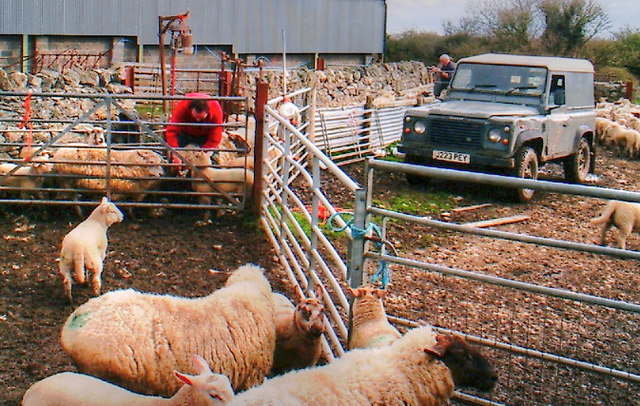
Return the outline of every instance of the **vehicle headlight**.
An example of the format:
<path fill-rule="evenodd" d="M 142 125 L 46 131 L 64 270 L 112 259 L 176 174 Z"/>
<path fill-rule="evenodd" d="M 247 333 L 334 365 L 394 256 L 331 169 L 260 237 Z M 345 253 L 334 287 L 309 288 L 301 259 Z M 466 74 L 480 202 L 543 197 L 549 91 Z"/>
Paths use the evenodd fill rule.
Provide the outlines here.
<path fill-rule="evenodd" d="M 502 137 L 502 133 L 500 129 L 491 129 L 488 134 L 488 139 L 490 142 L 497 143 L 501 141 Z"/>
<path fill-rule="evenodd" d="M 418 134 L 422 134 L 426 131 L 426 127 L 425 123 L 421 121 L 417 121 L 414 125 L 414 131 Z"/>

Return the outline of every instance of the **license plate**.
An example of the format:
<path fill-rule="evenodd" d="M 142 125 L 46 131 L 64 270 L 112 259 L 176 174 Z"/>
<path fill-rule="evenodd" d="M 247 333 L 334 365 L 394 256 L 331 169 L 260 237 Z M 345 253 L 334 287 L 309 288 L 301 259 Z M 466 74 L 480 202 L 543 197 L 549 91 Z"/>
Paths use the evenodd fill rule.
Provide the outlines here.
<path fill-rule="evenodd" d="M 434 150 L 432 156 L 433 160 L 438 160 L 452 162 L 468 164 L 470 163 L 470 154 L 459 153 L 446 151 Z"/>

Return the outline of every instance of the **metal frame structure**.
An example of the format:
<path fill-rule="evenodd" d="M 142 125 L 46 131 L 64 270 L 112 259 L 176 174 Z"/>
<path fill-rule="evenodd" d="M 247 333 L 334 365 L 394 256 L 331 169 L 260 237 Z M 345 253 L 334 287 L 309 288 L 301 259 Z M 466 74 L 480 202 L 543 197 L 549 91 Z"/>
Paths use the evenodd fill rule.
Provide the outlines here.
<path fill-rule="evenodd" d="M 163 134 L 167 121 L 142 119 L 124 106 L 124 102 L 158 103 L 188 99 L 182 96 L 161 96 L 149 95 L 143 96 L 104 94 L 70 94 L 46 93 L 0 92 L 0 97 L 26 98 L 30 95 L 36 105 L 43 106 L 64 99 L 84 100 L 92 106 L 78 117 L 63 119 L 52 119 L 32 118 L 30 122 L 34 132 L 41 133 L 43 137 L 33 137 L 41 142 L 30 144 L 27 140 L 27 130 L 19 130 L 16 125 L 22 122 L 21 118 L 5 118 L 1 122 L 11 129 L 6 131 L 25 133 L 20 142 L 0 142 L 0 150 L 20 150 L 31 147 L 30 155 L 24 158 L 0 158 L 0 163 L 14 163 L 16 167 L 0 177 L 0 203 L 36 205 L 95 205 L 103 195 L 110 197 L 123 194 L 113 188 L 113 167 L 150 166 L 149 164 L 118 162 L 111 159 L 113 150 L 142 150 L 153 151 L 165 158 L 170 153 L 181 157 L 185 148 L 173 148 L 166 144 Z M 190 180 L 178 175 L 176 165 L 163 160 L 161 165 L 165 173 L 163 177 L 118 177 L 118 181 L 153 181 L 157 185 L 152 189 L 127 193 L 117 201 L 120 206 L 129 207 L 245 210 L 252 191 L 245 187 L 241 195 L 229 194 L 208 179 L 201 179 L 211 185 L 212 193 L 194 193 L 188 185 Z M 103 148 L 105 159 L 90 162 L 68 161 L 53 161 L 54 167 L 53 172 L 41 175 L 45 178 L 44 187 L 32 189 L 22 189 L 4 186 L 6 182 L 19 168 L 29 164 L 30 160 L 46 151 L 53 153 L 56 149 L 68 146 L 60 141 L 67 135 L 75 131 L 78 124 L 87 124 L 105 129 L 106 146 L 72 145 L 76 148 Z M 77 165 L 86 168 L 104 168 L 104 174 L 99 176 L 93 175 L 82 176 L 55 172 L 55 164 Z M 60 179 L 73 181 L 78 179 L 93 180 L 101 186 L 92 189 L 60 186 Z M 244 139 L 248 139 L 246 114 L 244 122 L 221 124 L 226 130 L 234 130 L 241 133 Z M 211 97 L 222 102 L 242 103 L 247 111 L 247 99 L 238 97 Z M 45 195 L 49 198 L 18 198 L 10 195 L 17 192 Z M 219 153 L 234 153 L 251 159 L 245 149 L 218 149 Z M 115 142 L 116 137 L 124 135 L 135 138 L 135 142 Z M 192 202 L 203 196 L 210 198 L 212 203 L 206 204 Z M 182 189 L 168 188 L 161 187 L 177 183 L 185 185 Z M 135 130 L 121 130 L 120 126 L 135 126 Z M 119 115 L 127 117 L 130 121 L 120 121 L 115 118 Z M 143 202 L 138 198 L 142 194 L 150 197 Z M 189 124 L 196 126 L 217 126 L 213 124 Z M 96 119 L 98 112 L 105 117 Z M 50 127 L 58 126 L 55 130 Z"/>
<path fill-rule="evenodd" d="M 592 392 L 591 387 L 599 385 L 602 391 L 629 391 L 629 399 L 640 399 L 640 373 L 633 368 L 603 364 L 584 359 L 581 352 L 567 344 L 557 353 L 529 344 L 527 338 L 542 329 L 546 339 L 555 341 L 579 335 L 592 346 L 602 334 L 609 341 L 624 340 L 630 326 L 640 320 L 640 304 L 590 295 L 557 288 L 487 275 L 476 271 L 452 268 L 374 248 L 370 236 L 350 232 L 348 226 L 340 236 L 327 228 L 322 220 L 345 209 L 352 214 L 351 228 L 365 230 L 376 219 L 411 222 L 449 232 L 466 233 L 513 243 L 535 244 L 539 246 L 631 260 L 640 259 L 638 252 L 588 244 L 453 224 L 375 207 L 371 194 L 374 172 L 396 171 L 449 180 L 480 183 L 493 187 L 521 187 L 597 198 L 640 201 L 640 194 L 618 190 L 514 178 L 417 166 L 370 159 L 365 169 L 366 179 L 364 188 L 353 182 L 320 148 L 322 134 L 317 134 L 315 143 L 301 130 L 279 116 L 276 107 L 278 98 L 265 105 L 266 121 L 275 120 L 279 126 L 278 136 L 265 133 L 265 151 L 277 147 L 283 157 L 265 160 L 263 197 L 261 209 L 261 221 L 291 282 L 311 296 L 314 284 L 323 283 L 323 297 L 328 309 L 325 355 L 329 361 L 345 352 L 348 340 L 350 301 L 344 292 L 346 286 L 357 287 L 369 277 L 375 264 L 384 261 L 398 272 L 407 268 L 417 269 L 429 280 L 433 280 L 433 294 L 451 296 L 451 303 L 438 304 L 440 315 L 432 324 L 438 331 L 459 334 L 469 341 L 486 347 L 498 364 L 502 377 L 499 391 L 488 398 L 457 391 L 454 397 L 467 403 L 485 405 L 509 404 L 509 391 L 523 391 L 531 394 L 531 404 L 564 402 L 555 395 L 551 385 L 573 386 L 576 402 L 608 402 Z M 472 289 L 490 289 L 505 296 L 505 301 L 511 301 L 512 317 L 519 318 L 528 313 L 527 303 L 531 301 L 553 309 L 558 327 L 549 326 L 532 316 L 525 331 L 503 331 L 498 313 L 492 326 L 465 326 L 465 322 L 448 317 L 447 308 L 458 306 L 462 292 L 456 293 L 461 280 Z M 596 317 L 625 321 L 619 330 L 593 331 L 586 337 L 572 329 L 583 329 L 593 323 Z M 340 208 L 324 194 L 322 186 L 326 181 L 343 185 L 350 207 Z M 399 326 L 416 327 L 418 320 L 410 320 L 389 315 L 389 319 Z M 616 353 L 614 357 L 625 360 L 625 365 L 633 365 L 636 351 Z M 332 219 L 341 227 L 347 226 L 340 215 Z M 468 304 L 487 311 L 481 302 Z M 582 311 L 584 320 L 571 318 Z M 637 348 L 636 344 L 627 342 L 625 347 Z M 393 292 L 403 297 L 406 292 Z M 387 237 L 384 226 L 382 240 Z M 608 351 L 615 352 L 617 347 L 613 346 Z M 562 308 L 571 309 L 565 314 Z"/>

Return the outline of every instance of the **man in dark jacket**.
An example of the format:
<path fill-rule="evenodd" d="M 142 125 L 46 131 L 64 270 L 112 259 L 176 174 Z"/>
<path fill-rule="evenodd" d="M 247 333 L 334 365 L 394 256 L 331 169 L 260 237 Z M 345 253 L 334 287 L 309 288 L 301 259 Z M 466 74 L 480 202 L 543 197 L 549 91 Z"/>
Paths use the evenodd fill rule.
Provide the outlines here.
<path fill-rule="evenodd" d="M 450 55 L 444 54 L 440 56 L 438 65 L 436 67 L 432 68 L 432 72 L 436 72 L 436 81 L 434 85 L 434 96 L 439 97 L 442 91 L 447 88 L 455 70 L 456 66 L 452 61 Z"/>

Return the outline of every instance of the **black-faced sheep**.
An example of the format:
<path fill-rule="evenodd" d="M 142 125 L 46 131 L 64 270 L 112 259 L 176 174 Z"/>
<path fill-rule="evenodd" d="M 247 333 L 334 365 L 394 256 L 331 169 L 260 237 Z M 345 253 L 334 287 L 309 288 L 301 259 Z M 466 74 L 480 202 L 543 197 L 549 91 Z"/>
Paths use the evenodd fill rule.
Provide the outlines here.
<path fill-rule="evenodd" d="M 270 375 L 278 375 L 294 369 L 300 369 L 315 365 L 321 356 L 321 339 L 325 330 L 324 307 L 322 300 L 322 288 L 318 283 L 314 290 L 315 297 L 305 298 L 299 288 L 296 291 L 298 303 L 295 307 L 287 297 L 275 292 L 273 296 L 276 318 L 276 344 L 273 367 Z"/>
<path fill-rule="evenodd" d="M 356 298 L 352 306 L 352 323 L 349 341 L 349 349 L 360 348 L 370 348 L 386 346 L 400 338 L 401 336 L 400 332 L 389 323 L 382 301 L 387 291 L 382 289 L 378 289 L 372 286 L 362 286 L 356 289 L 350 289 L 351 294 Z"/>
<path fill-rule="evenodd" d="M 622 249 L 626 249 L 626 241 L 633 231 L 640 229 L 640 204 L 621 201 L 612 200 L 607 203 L 600 217 L 591 219 L 590 223 L 596 225 L 602 225 L 600 240 L 600 245 L 605 245 L 606 236 L 607 232 L 612 226 L 618 229 L 617 238 L 618 246 Z"/>
<path fill-rule="evenodd" d="M 137 392 L 167 396 L 173 395 L 180 387 L 173 377 L 173 370 L 190 371 L 190 354 L 201 354 L 215 372 L 226 375 L 236 390 L 244 390 L 261 383 L 271 369 L 275 347 L 275 322 L 271 288 L 260 267 L 248 264 L 233 272 L 223 288 L 201 298 L 188 298 L 142 293 L 130 289 L 109 292 L 80 306 L 69 316 L 62 329 L 61 342 L 63 349 L 70 355 L 81 372 L 99 377 Z"/>
<path fill-rule="evenodd" d="M 86 282 L 86 271 L 89 271 L 92 287 L 92 293 L 96 296 L 100 294 L 101 284 L 101 276 L 103 269 L 103 262 L 106 256 L 107 241 L 107 229 L 113 224 L 123 221 L 123 213 L 105 197 L 86 219 L 69 232 L 63 239 L 59 264 L 59 272 L 63 281 L 64 291 L 70 302 L 72 302 L 72 271 L 75 281 L 82 284 Z"/>
<path fill-rule="evenodd" d="M 477 351 L 460 338 L 434 334 L 430 326 L 412 329 L 398 340 L 386 347 L 352 350 L 329 364 L 292 372 L 267 380 L 262 385 L 235 396 L 227 405 L 232 406 L 279 405 L 283 406 L 314 405 L 386 405 L 390 406 L 411 405 L 436 406 L 444 404 L 454 392 L 454 385 L 475 387 L 481 390 L 492 390 L 497 380 L 497 376 L 489 362 Z"/>
<path fill-rule="evenodd" d="M 89 405 L 98 406 L 151 406 L 155 405 L 178 406 L 212 406 L 223 405 L 234 395 L 228 379 L 223 375 L 212 373 L 204 359 L 198 356 L 193 356 L 193 365 L 197 375 L 188 375 L 174 370 L 176 378 L 184 384 L 176 394 L 169 399 L 138 394 L 91 376 L 70 372 L 63 372 L 44 379 L 32 385 L 25 394 L 22 402 L 22 406 L 85 406 Z"/>

